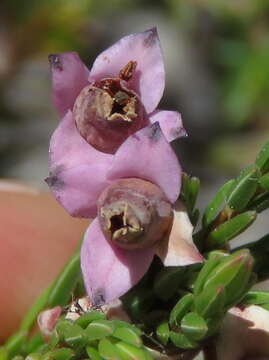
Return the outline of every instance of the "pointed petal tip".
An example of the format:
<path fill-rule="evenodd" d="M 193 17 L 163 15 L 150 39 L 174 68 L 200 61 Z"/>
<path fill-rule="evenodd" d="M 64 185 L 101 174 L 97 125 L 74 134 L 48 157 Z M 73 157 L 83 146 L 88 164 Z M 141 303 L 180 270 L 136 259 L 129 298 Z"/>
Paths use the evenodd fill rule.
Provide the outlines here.
<path fill-rule="evenodd" d="M 54 104 L 60 115 L 63 116 L 68 110 L 73 108 L 74 102 L 76 98 L 82 89 L 87 85 L 88 81 L 89 71 L 81 60 L 79 56 L 76 52 L 65 52 L 63 53 L 57 53 L 49 55 L 49 61 L 51 69 L 52 79 L 52 96 Z"/>
<path fill-rule="evenodd" d="M 145 31 L 141 33 L 143 34 L 148 34 L 148 37 L 151 37 L 159 41 L 158 31 L 156 26 L 154 26 L 150 28 L 145 30 Z"/>
<path fill-rule="evenodd" d="M 75 59 L 72 61 L 80 61 L 80 58 L 77 52 L 71 51 L 72 52 L 54 53 L 48 55 L 48 60 L 51 67 L 51 69 L 61 71 L 64 69 L 64 63 L 68 58 L 73 59 Z"/>
<path fill-rule="evenodd" d="M 135 61 L 137 65 L 134 75 L 129 83 L 131 89 L 135 91 L 139 95 L 147 113 L 151 113 L 157 106 L 163 94 L 165 83 L 165 74 L 163 58 L 156 27 L 143 32 L 139 32 L 125 36 L 100 54 L 95 61 L 90 72 L 89 81 L 94 81 L 109 77 L 117 77 L 120 71 L 131 61 Z"/>
<path fill-rule="evenodd" d="M 158 33 L 157 28 L 157 26 L 152 26 L 154 27 L 149 28 L 144 31 L 145 33 L 149 32 L 153 32 L 157 34 Z"/>
<path fill-rule="evenodd" d="M 179 136 L 177 137 L 182 138 L 187 138 L 189 136 L 185 128 L 183 127 L 179 132 Z"/>
<path fill-rule="evenodd" d="M 158 122 L 167 141 L 171 142 L 179 138 L 187 137 L 188 135 L 184 127 L 183 128 L 182 118 L 180 113 L 176 111 L 159 110 L 155 110 L 154 112 L 150 114 L 149 119 L 150 123 L 154 123 Z"/>
<path fill-rule="evenodd" d="M 62 64 L 60 59 L 60 55 L 58 54 L 49 54 L 48 57 L 49 63 L 51 67 L 51 68 L 55 68 L 57 70 L 61 71 L 62 69 Z"/>

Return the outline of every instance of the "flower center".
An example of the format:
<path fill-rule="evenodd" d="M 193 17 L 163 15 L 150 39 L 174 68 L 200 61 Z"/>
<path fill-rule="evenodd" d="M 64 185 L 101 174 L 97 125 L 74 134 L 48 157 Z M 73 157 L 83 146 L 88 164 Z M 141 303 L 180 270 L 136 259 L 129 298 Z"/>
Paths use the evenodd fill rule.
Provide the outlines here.
<path fill-rule="evenodd" d="M 159 187 L 149 182 L 139 179 L 122 179 L 107 187 L 98 200 L 98 216 L 102 231 L 108 240 L 114 242 L 120 247 L 131 250 L 131 249 L 142 248 L 150 246 L 161 238 L 167 230 L 171 222 L 172 216 L 171 205 L 168 201 Z"/>
<path fill-rule="evenodd" d="M 105 207 L 101 208 L 101 216 L 104 217 L 106 223 L 105 225 L 107 230 L 110 234 L 112 240 L 118 243 L 127 244 L 131 244 L 138 241 L 137 240 L 143 232 L 140 222 L 134 210 L 125 202 L 119 202 L 114 204 L 113 208 L 107 208 Z"/>
<path fill-rule="evenodd" d="M 120 79 L 105 79 L 94 83 L 93 86 L 94 87 L 101 90 L 99 95 L 103 101 L 96 101 L 97 108 L 102 103 L 106 102 L 108 106 L 109 113 L 106 114 L 106 120 L 111 121 L 125 121 L 130 122 L 138 116 L 137 111 L 138 104 L 139 102 L 137 96 L 133 93 L 124 88 L 122 84 Z M 102 113 L 102 109 L 98 109 L 98 113 Z M 90 94 L 91 89 L 89 89 Z"/>
<path fill-rule="evenodd" d="M 143 117 L 143 108 L 136 93 L 128 88 L 128 82 L 132 79 L 137 63 L 131 60 L 119 73 L 118 78 L 106 78 L 95 82 L 85 87 L 81 92 L 77 98 L 74 105 L 73 112 L 74 119 L 78 130 L 81 135 L 86 141 L 97 149 L 104 152 L 114 153 L 124 140 L 130 135 L 142 127 Z"/>

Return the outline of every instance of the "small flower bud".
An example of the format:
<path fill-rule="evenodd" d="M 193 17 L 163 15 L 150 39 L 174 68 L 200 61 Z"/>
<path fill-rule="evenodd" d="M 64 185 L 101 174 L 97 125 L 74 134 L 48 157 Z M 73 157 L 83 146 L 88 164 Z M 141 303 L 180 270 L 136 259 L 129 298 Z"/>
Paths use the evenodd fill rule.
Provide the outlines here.
<path fill-rule="evenodd" d="M 127 82 L 131 79 L 136 66 L 136 62 L 129 62 L 120 72 L 118 78 L 106 78 L 91 84 L 83 88 L 76 100 L 73 110 L 74 119 L 78 130 L 81 135 L 87 142 L 98 150 L 109 153 L 114 153 L 129 135 L 135 132 L 143 126 L 143 107 L 136 93 L 128 89 Z"/>
<path fill-rule="evenodd" d="M 133 249 L 149 247 L 154 243 L 162 238 L 171 225 L 172 219 L 172 210 L 171 205 L 162 191 L 159 187 L 145 180 L 131 178 L 120 180 L 107 187 L 98 199 L 98 216 L 102 231 L 108 240 L 113 242 L 124 249 Z"/>
<path fill-rule="evenodd" d="M 39 315 L 37 320 L 41 333 L 46 336 L 50 336 L 52 333 L 58 320 L 60 317 L 62 310 L 61 306 L 56 306 L 56 307 L 42 311 Z"/>

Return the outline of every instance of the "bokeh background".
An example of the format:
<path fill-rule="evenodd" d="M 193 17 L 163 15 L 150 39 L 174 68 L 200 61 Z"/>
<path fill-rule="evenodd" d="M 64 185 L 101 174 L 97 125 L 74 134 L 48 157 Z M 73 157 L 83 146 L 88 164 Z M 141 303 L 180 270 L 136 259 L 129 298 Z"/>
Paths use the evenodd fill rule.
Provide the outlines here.
<path fill-rule="evenodd" d="M 89 68 L 97 54 L 124 35 L 157 26 L 164 54 L 166 70 L 166 87 L 160 108 L 181 111 L 189 137 L 175 145 L 183 167 L 186 171 L 201 178 L 202 186 L 200 201 L 203 206 L 217 188 L 227 179 L 238 174 L 239 170 L 253 161 L 258 150 L 269 137 L 269 0 L 82 0 L 1 0 L 0 10 L 0 177 L 18 178 L 46 189 L 43 179 L 47 176 L 47 151 L 50 136 L 59 119 L 51 103 L 49 66 L 47 59 L 48 53 L 76 50 Z M 250 236 L 264 233 L 267 222 L 260 218 Z"/>

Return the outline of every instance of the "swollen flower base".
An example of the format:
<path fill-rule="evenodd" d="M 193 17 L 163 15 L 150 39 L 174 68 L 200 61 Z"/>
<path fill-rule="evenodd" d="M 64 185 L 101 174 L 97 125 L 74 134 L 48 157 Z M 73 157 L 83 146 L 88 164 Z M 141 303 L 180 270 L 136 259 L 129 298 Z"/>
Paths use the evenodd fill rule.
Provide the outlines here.
<path fill-rule="evenodd" d="M 171 226 L 173 213 L 171 204 L 167 199 L 159 187 L 149 182 L 140 179 L 133 178 L 129 179 L 123 179 L 118 181 L 107 187 L 98 199 L 98 217 L 101 228 L 107 240 L 113 242 L 122 248 L 129 249 L 133 249 L 146 248 L 151 246 L 156 242 L 161 240 L 168 231 Z"/>
<path fill-rule="evenodd" d="M 107 78 L 96 82 L 83 88 L 75 102 L 73 110 L 73 116 L 78 130 L 82 137 L 91 145 L 101 151 L 113 154 L 116 150 L 128 136 L 144 126 L 144 110 L 143 106 L 140 102 L 138 95 L 127 87 L 132 77 L 136 67 L 136 62 L 130 61 L 119 73 L 118 78 Z"/>

